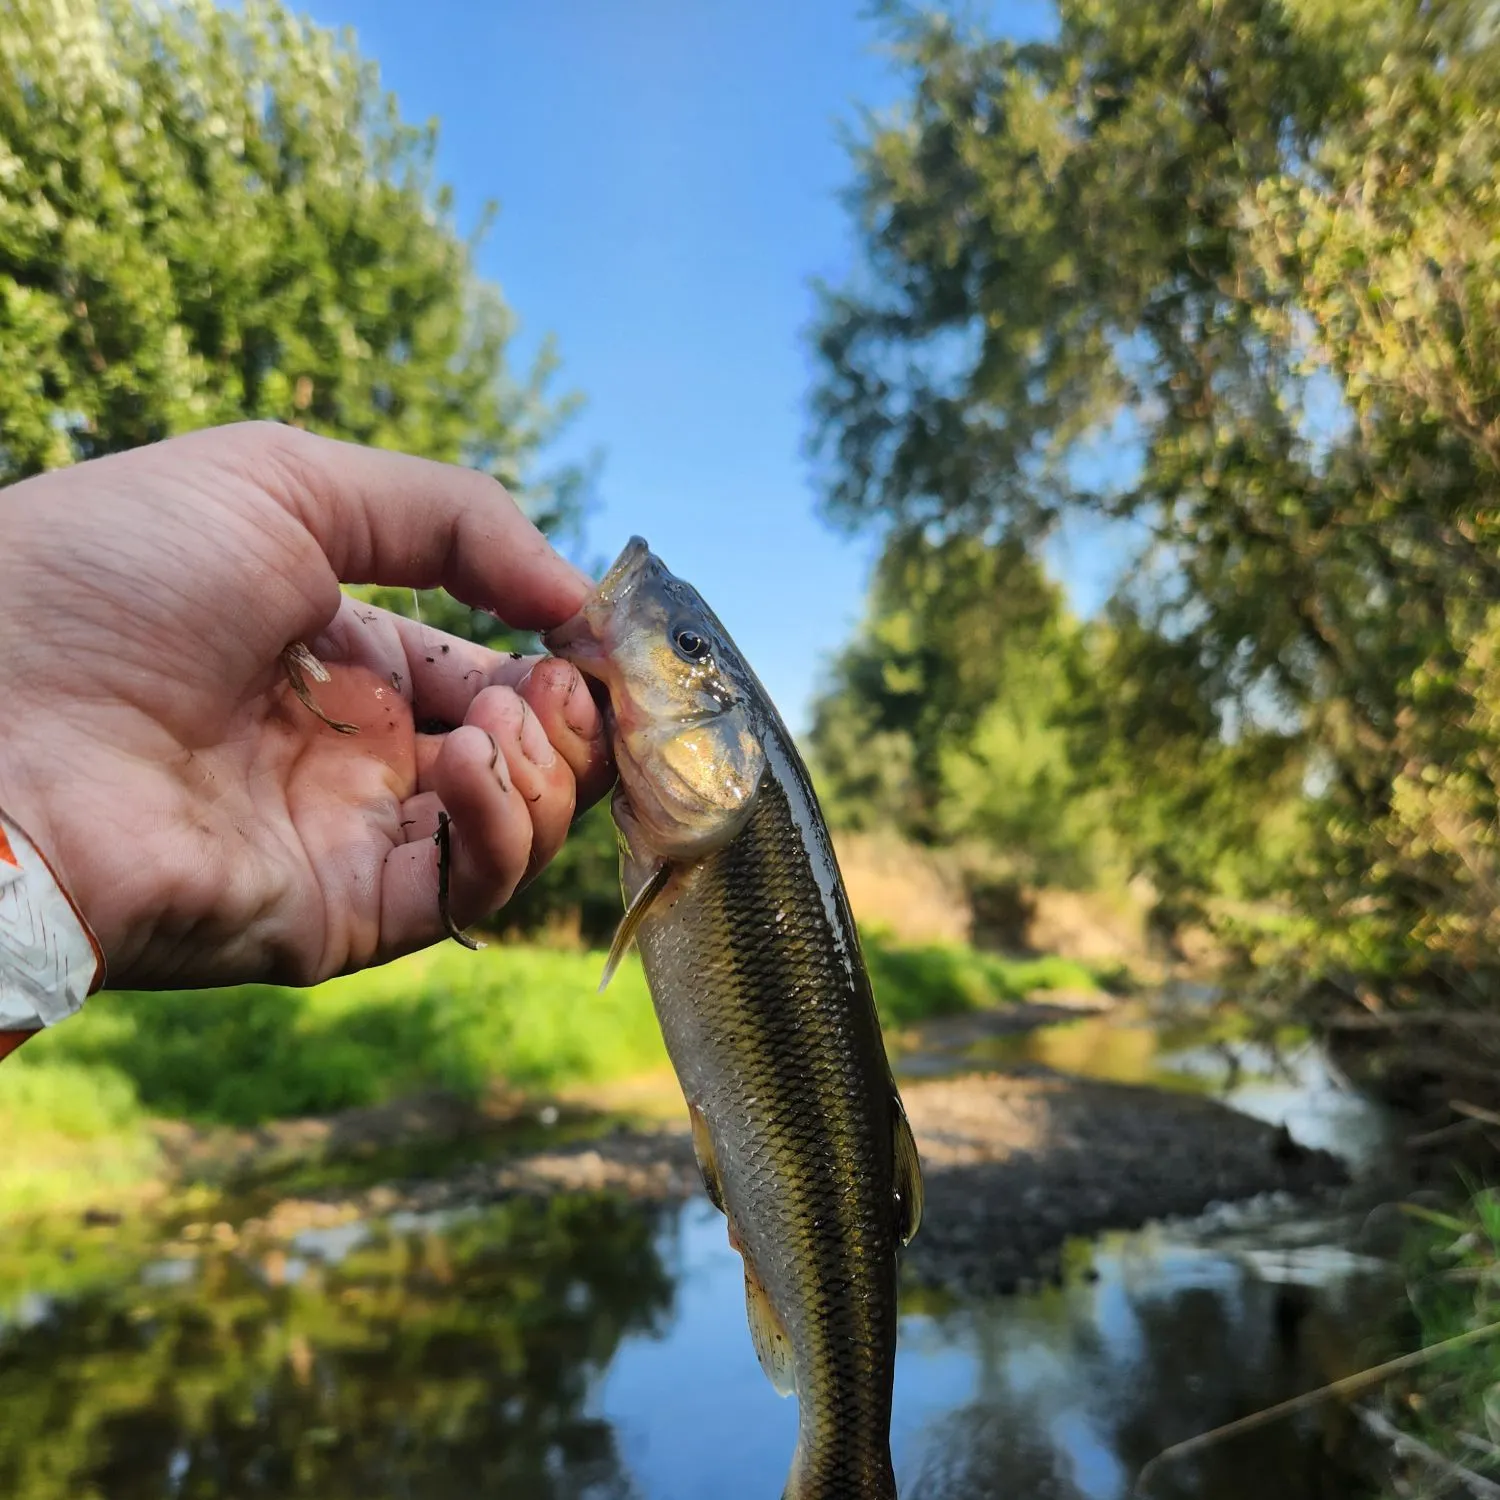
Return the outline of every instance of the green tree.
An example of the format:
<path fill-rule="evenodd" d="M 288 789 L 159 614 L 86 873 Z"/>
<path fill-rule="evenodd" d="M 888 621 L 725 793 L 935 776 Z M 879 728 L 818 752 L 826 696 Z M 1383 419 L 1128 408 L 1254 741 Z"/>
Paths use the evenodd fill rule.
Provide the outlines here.
<path fill-rule="evenodd" d="M 925 843 L 982 841 L 1003 849 L 1011 864 L 1026 872 L 1078 877 L 1086 863 L 1093 830 L 1069 755 L 1068 708 L 1081 641 L 1077 625 L 1064 613 L 1060 592 L 1022 546 L 1014 541 L 994 545 L 962 533 L 936 539 L 915 528 L 890 537 L 874 576 L 866 623 L 859 637 L 840 655 L 815 706 L 810 744 L 831 819 L 847 827 L 888 826 Z"/>
<path fill-rule="evenodd" d="M 1310 0 L 1060 0 L 1055 40 L 1020 46 L 884 7 L 913 79 L 906 109 L 866 129 L 855 196 L 869 264 L 852 289 L 827 293 L 818 339 L 823 375 L 816 403 L 830 512 L 852 525 L 885 518 L 1032 543 L 1064 512 L 1132 517 L 1151 536 L 1147 553 L 1120 591 L 1118 627 L 1099 663 L 1100 720 L 1123 762 L 1142 767 L 1144 745 L 1175 787 L 1160 809 L 1193 810 L 1244 833 L 1235 801 L 1303 782 L 1313 839 L 1288 838 L 1281 887 L 1321 922 L 1321 962 L 1465 978 L 1495 945 L 1493 609 L 1500 596 L 1496 366 L 1500 37 L 1484 0 L 1343 4 Z M 1138 828 L 1140 850 L 1157 877 L 1203 886 L 1205 859 L 1173 872 L 1179 842 Z M 1114 465 L 1093 463 L 1101 437 L 1119 450 Z"/>
<path fill-rule="evenodd" d="M 1354 107 L 1325 138 L 1316 157 L 1261 185 L 1245 216 L 1270 294 L 1301 312 L 1306 365 L 1333 379 L 1348 415 L 1348 431 L 1335 453 L 1342 505 L 1318 540 L 1322 553 L 1358 560 L 1361 595 L 1343 620 L 1329 612 L 1320 640 L 1328 675 L 1345 686 L 1319 700 L 1319 741 L 1334 775 L 1317 874 L 1343 966 L 1435 980 L 1446 997 L 1492 999 L 1500 944 L 1500 672 L 1500 248 L 1500 39 L 1493 5 L 1474 0 L 1371 10 L 1368 45 L 1379 62 L 1361 77 Z M 1318 6 L 1314 18 L 1336 26 L 1337 10 Z"/>
<path fill-rule="evenodd" d="M 1305 760 L 1281 728 L 1261 726 L 1245 715 L 1225 718 L 1193 636 L 1163 634 L 1128 597 L 1116 599 L 1086 631 L 1084 653 L 1077 664 L 1068 720 L 1070 749 L 1078 786 L 1097 797 L 1101 816 L 1136 869 L 1148 873 L 1157 893 L 1153 922 L 1165 937 L 1187 922 L 1211 924 L 1226 901 L 1240 905 L 1284 896 L 1306 842 Z"/>
<path fill-rule="evenodd" d="M 451 193 L 435 179 L 436 128 L 406 125 L 371 62 L 273 0 L 221 10 L 207 0 L 11 0 L 0 23 L 0 483 L 206 425 L 248 418 L 274 418 L 329 435 L 483 468 L 509 486 L 543 525 L 555 527 L 577 507 L 577 474 L 539 475 L 535 456 L 572 403 L 547 397 L 555 362 L 549 348 L 519 380 L 506 363 L 514 319 L 499 293 L 474 272 L 475 238 L 456 231 Z M 437 623 L 469 625 L 468 612 L 434 598 L 424 612 Z"/>

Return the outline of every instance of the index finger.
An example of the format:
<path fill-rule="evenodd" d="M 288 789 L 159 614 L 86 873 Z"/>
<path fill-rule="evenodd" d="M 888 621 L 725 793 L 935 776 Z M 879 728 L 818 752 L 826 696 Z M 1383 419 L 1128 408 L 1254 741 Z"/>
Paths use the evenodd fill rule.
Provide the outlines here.
<path fill-rule="evenodd" d="M 259 483 L 314 536 L 340 582 L 443 588 L 472 607 L 492 610 L 513 627 L 540 629 L 562 622 L 577 610 L 594 585 L 586 576 L 560 556 L 495 479 L 476 470 L 343 442 L 272 423 L 249 423 L 218 430 L 218 453 L 241 451 Z"/>

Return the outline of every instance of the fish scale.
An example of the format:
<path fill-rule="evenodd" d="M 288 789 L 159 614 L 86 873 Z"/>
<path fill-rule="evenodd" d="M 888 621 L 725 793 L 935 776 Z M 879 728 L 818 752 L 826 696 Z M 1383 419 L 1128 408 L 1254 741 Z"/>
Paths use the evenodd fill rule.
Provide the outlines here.
<path fill-rule="evenodd" d="M 916 1150 L 888 1064 L 856 931 L 821 810 L 796 747 L 760 682 L 697 591 L 671 575 L 640 539 L 633 539 L 578 616 L 547 638 L 549 645 L 608 686 L 610 729 L 622 780 L 615 799 L 627 910 L 606 969 L 606 979 L 632 939 L 638 944 L 661 1029 L 693 1120 L 694 1144 L 710 1195 L 727 1216 L 729 1237 L 746 1262 L 747 1312 L 757 1353 L 776 1389 L 799 1398 L 798 1440 L 783 1500 L 895 1500 L 889 1436 L 896 1345 L 898 1255 L 921 1218 L 921 1179 Z"/>
<path fill-rule="evenodd" d="M 637 937 L 668 1049 L 688 1099 L 707 1121 L 734 1238 L 781 1319 L 792 1347 L 800 1405 L 798 1469 L 790 1493 L 802 1500 L 894 1496 L 888 1441 L 896 1330 L 897 1229 L 889 1074 L 862 965 L 842 961 L 857 941 L 846 912 L 835 911 L 836 931 L 812 870 L 807 800 L 798 817 L 784 788 L 773 779 L 763 789 L 750 823 L 738 839 L 683 877 L 680 890 L 644 919 Z"/>

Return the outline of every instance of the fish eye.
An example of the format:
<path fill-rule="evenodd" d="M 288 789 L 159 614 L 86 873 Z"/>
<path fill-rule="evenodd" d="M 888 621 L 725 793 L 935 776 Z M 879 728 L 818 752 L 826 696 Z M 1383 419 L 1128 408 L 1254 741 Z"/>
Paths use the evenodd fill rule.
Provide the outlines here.
<path fill-rule="evenodd" d="M 708 653 L 709 648 L 708 643 L 701 635 L 689 628 L 682 628 L 675 631 L 672 638 L 674 647 L 683 658 L 690 661 L 702 660 Z"/>

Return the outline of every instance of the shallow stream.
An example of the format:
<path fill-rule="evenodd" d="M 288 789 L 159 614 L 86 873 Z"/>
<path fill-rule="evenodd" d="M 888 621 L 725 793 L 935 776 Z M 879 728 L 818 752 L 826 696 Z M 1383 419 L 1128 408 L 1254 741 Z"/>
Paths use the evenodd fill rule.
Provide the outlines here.
<path fill-rule="evenodd" d="M 211 1242 L 191 1255 L 110 1258 L 108 1228 L 89 1229 L 75 1258 L 39 1262 L 0 1289 L 0 1493 L 14 1500 L 409 1497 L 639 1497 L 643 1500 L 776 1500 L 795 1435 L 795 1402 L 778 1400 L 759 1371 L 744 1324 L 741 1268 L 718 1215 L 701 1200 L 672 1211 L 563 1197 L 304 1233 L 291 1247 L 253 1255 Z M 1346 1199 L 1312 1208 L 1267 1200 L 1074 1246 L 1061 1284 L 988 1300 L 951 1301 L 918 1292 L 904 1301 L 892 1440 L 902 1497 L 1124 1500 L 1145 1463 L 1167 1446 L 1377 1359 L 1400 1292 L 1372 1245 L 1371 1216 Z M 1006 1037 L 959 1041 L 906 1059 L 914 1073 L 1015 1062 L 1224 1093 L 1236 1107 L 1285 1124 L 1303 1144 L 1339 1150 L 1360 1170 L 1378 1161 L 1387 1122 L 1342 1091 L 1310 1047 L 1277 1059 L 1246 1045 L 1208 1041 L 1191 1020 L 1162 1029 L 1127 1011 Z M 1336 1412 L 1314 1412 L 1157 1470 L 1151 1495 L 1226 1500 L 1357 1495 L 1340 1466 Z"/>

